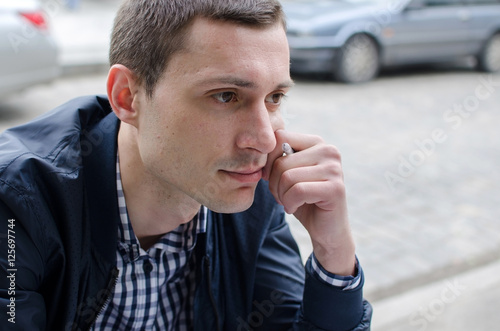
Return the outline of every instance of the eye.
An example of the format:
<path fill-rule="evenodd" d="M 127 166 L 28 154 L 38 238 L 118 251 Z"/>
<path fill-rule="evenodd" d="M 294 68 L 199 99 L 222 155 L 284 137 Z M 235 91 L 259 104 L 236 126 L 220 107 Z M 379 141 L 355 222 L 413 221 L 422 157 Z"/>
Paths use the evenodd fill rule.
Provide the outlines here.
<path fill-rule="evenodd" d="M 281 104 L 282 99 L 286 96 L 285 95 L 284 93 L 276 93 L 268 96 L 265 101 L 272 104 L 277 105 Z"/>
<path fill-rule="evenodd" d="M 227 103 L 231 102 L 236 101 L 236 94 L 233 92 L 221 92 L 213 95 L 212 96 L 218 101 L 222 103 Z"/>

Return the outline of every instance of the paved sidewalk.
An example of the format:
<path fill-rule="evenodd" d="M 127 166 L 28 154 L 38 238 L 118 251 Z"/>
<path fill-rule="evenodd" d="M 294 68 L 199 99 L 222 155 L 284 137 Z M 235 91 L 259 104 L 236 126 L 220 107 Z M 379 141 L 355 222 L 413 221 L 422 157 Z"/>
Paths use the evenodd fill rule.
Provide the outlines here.
<path fill-rule="evenodd" d="M 421 298 L 417 295 L 430 284 L 446 289 L 446 281 L 452 282 L 466 272 L 480 270 L 486 265 L 500 260 L 500 171 L 499 134 L 500 74 L 489 75 L 468 70 L 463 72 L 441 72 L 381 78 L 375 83 L 351 86 L 326 82 L 299 80 L 296 88 L 291 91 L 285 114 L 291 130 L 315 133 L 336 144 L 342 153 L 351 223 L 359 257 L 366 274 L 365 295 L 375 306 L 373 330 L 464 330 L 452 327 L 445 329 L 442 324 L 478 325 L 465 330 L 495 330 L 488 327 L 496 317 L 472 312 L 491 312 L 491 302 L 498 302 L 499 283 L 491 283 L 491 278 L 499 278 L 497 273 L 483 273 L 476 280 L 479 285 L 487 283 L 490 287 L 469 286 L 459 300 L 436 302 L 433 297 Z M 455 106 L 475 110 L 463 113 L 463 118 L 455 116 L 460 122 L 449 123 L 449 113 Z M 393 191 L 384 175 L 389 171 L 398 175 L 406 170 Z M 489 97 L 479 101 L 475 93 L 486 86 L 486 80 L 491 82 Z M 434 314 L 422 321 L 419 314 L 421 304 L 425 310 L 430 304 Z M 434 130 L 438 130 L 448 139 L 439 143 L 432 140 Z M 391 300 L 393 309 L 382 309 L 385 300 Z M 446 302 L 446 313 L 442 312 L 441 302 Z M 439 314 L 443 319 L 433 318 Z"/>
<path fill-rule="evenodd" d="M 373 318 L 373 326 L 372 331 L 407 331 L 411 330 L 430 331 L 491 331 L 500 329 L 500 315 L 498 311 L 500 296 L 500 261 L 439 281 L 375 303 L 375 312 Z"/>
<path fill-rule="evenodd" d="M 365 293 L 375 307 L 373 331 L 429 330 L 434 331 L 496 330 L 500 328 L 500 316 L 493 309 L 497 308 L 500 295 L 500 244 L 499 238 L 500 228 L 498 209 L 500 192 L 495 174 L 487 180 L 492 165 L 481 163 L 481 148 L 477 149 L 477 156 L 463 186 L 456 185 L 454 175 L 461 173 L 455 168 L 439 169 L 447 174 L 443 176 L 433 172 L 439 167 L 438 162 L 456 157 L 463 136 L 475 143 L 475 134 L 466 131 L 468 127 L 463 125 L 460 137 L 449 130 L 451 143 L 447 147 L 426 160 L 429 167 L 421 167 L 417 173 L 405 179 L 400 191 L 385 195 L 388 188 L 383 176 L 389 165 L 376 163 L 377 159 L 369 160 L 363 165 L 346 165 L 351 159 L 349 153 L 344 154 L 346 169 L 358 169 L 353 173 L 346 173 L 353 230 L 362 264 L 367 276 Z M 63 0 L 44 0 L 51 22 L 51 27 L 61 49 L 61 61 L 65 75 L 101 71 L 108 67 L 108 42 L 114 16 L 119 4 L 119 0 L 82 0 L 77 10 L 66 9 Z M 369 110 L 373 113 L 349 114 L 344 116 L 359 116 L 360 125 L 345 130 L 360 136 L 367 133 L 361 123 L 370 122 L 370 116 L 393 116 L 399 112 L 391 109 L 381 97 L 383 91 L 374 90 L 361 101 L 355 93 L 350 98 L 344 95 L 345 102 L 359 101 L 359 111 Z M 372 155 L 395 152 L 387 149 L 395 141 L 385 141 L 382 136 L 372 138 L 368 146 L 365 140 L 349 149 L 352 153 L 361 149 L 373 151 Z M 305 259 L 311 250 L 308 238 L 297 221 L 290 217 L 292 227 Z M 428 109 L 439 106 L 426 94 L 410 94 L 404 91 L 394 91 L 402 98 L 408 98 L 408 105 L 424 101 L 429 103 Z M 488 192 L 495 192 L 496 185 L 496 194 L 491 194 L 478 204 L 461 202 Z M 436 201 L 434 205 L 427 205 L 415 197 L 427 195 L 427 201 Z M 393 173 L 398 172 L 398 157 L 384 155 L 386 159 L 395 159 Z M 300 118 L 305 126 L 315 116 L 312 108 L 310 116 Z M 309 92 L 309 99 L 320 100 L 312 86 Z M 315 107 L 330 107 L 331 100 L 325 100 L 325 105 L 315 103 Z M 403 149 L 413 153 L 419 149 L 413 145 Z M 400 136 L 409 135 L 405 128 L 398 128 Z M 427 138 L 427 131 L 414 136 L 419 139 Z M 442 199 L 452 193 L 456 195 L 456 199 Z M 424 188 L 413 185 L 419 181 L 425 183 Z M 295 105 L 309 110 L 310 104 Z M 397 205 L 397 214 L 394 209 L 384 207 Z M 437 177 L 443 185 L 434 185 Z M 373 196 L 363 196 L 363 192 L 370 192 Z M 336 134 L 341 137 L 346 132 L 340 131 Z M 485 120 L 484 128 L 492 124 Z M 496 74 L 495 79 L 500 82 L 500 76 Z M 447 88 L 454 88 L 451 81 Z M 289 113 L 296 114 L 292 107 Z M 342 86 L 337 87 L 342 93 Z M 321 130 L 321 122 L 317 127 Z"/>

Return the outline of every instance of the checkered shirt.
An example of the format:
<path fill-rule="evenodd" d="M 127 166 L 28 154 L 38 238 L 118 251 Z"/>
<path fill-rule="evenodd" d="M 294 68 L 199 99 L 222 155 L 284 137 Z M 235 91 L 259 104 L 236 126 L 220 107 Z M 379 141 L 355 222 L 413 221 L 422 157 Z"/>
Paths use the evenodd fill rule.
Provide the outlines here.
<path fill-rule="evenodd" d="M 99 315 L 92 330 L 192 330 L 193 314 L 193 302 L 196 280 L 195 267 L 196 263 L 193 252 L 198 234 L 206 232 L 207 216 L 207 207 L 202 207 L 197 215 L 189 222 L 164 235 L 158 242 L 147 251 L 143 250 L 133 230 L 129 219 L 120 176 L 119 158 L 117 157 L 116 173 L 118 200 L 121 221 L 118 227 L 117 267 L 119 271 L 118 279 L 111 298 Z M 360 270 L 356 277 L 342 277 L 329 273 L 320 266 L 313 253 L 311 263 L 314 271 L 324 282 L 347 290 L 355 288 L 360 284 Z"/>
<path fill-rule="evenodd" d="M 142 249 L 129 220 L 121 181 L 119 162 L 117 157 L 117 180 L 118 202 L 121 220 L 118 227 L 117 267 L 119 271 L 118 280 L 114 289 L 112 297 L 98 317 L 93 329 L 98 330 L 192 330 L 193 313 L 192 309 L 195 286 L 195 261 L 193 252 L 198 234 L 206 231 L 206 208 L 202 207 L 194 219 L 166 234 L 153 246 L 147 251 Z"/>

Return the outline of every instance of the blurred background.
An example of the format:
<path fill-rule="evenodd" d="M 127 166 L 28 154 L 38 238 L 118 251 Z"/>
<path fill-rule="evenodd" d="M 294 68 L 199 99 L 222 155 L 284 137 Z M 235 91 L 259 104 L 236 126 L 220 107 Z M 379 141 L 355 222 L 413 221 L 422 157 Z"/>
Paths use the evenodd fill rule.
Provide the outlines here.
<path fill-rule="evenodd" d="M 283 115 L 289 130 L 317 134 L 341 149 L 352 229 L 357 245 L 357 253 L 366 275 L 365 296 L 375 307 L 372 330 L 497 330 L 500 324 L 500 316 L 497 312 L 500 293 L 500 114 L 500 0 L 447 0 L 375 1 L 347 0 L 301 1 L 283 0 L 288 22 L 292 75 L 296 82 L 283 108 Z M 29 120 L 74 97 L 105 92 L 109 35 L 119 0 L 5 0 L 0 2 L 0 131 Z M 298 221 L 289 216 L 291 226 L 305 260 L 312 251 L 308 237 Z"/>

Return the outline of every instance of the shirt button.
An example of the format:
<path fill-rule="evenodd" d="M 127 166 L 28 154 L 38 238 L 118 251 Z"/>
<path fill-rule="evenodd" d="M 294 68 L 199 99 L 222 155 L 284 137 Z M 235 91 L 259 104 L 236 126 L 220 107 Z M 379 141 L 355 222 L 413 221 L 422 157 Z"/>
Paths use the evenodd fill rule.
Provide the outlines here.
<path fill-rule="evenodd" d="M 145 273 L 149 274 L 154 268 L 152 264 L 149 260 L 145 260 L 143 265 L 143 269 Z"/>

